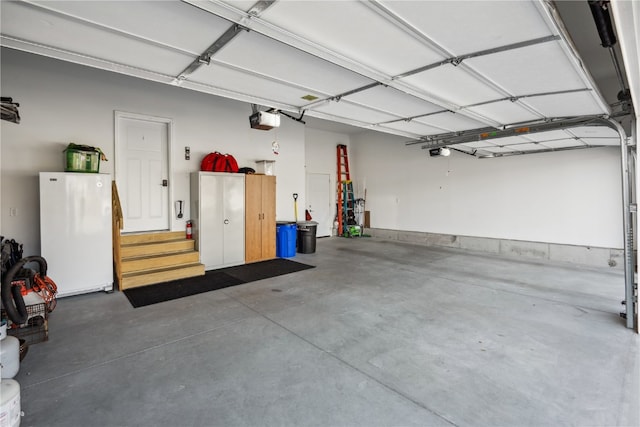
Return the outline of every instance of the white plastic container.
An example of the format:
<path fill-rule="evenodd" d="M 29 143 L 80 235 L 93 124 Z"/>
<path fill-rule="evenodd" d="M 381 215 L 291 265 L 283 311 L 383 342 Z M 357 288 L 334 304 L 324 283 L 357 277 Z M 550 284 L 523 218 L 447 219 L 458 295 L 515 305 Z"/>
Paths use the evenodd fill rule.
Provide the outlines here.
<path fill-rule="evenodd" d="M 19 348 L 20 346 L 18 338 L 12 336 L 8 336 L 0 342 L 0 376 L 3 380 L 12 378 L 19 372 Z"/>
<path fill-rule="evenodd" d="M 271 160 L 260 160 L 256 161 L 256 173 L 258 174 L 271 175 L 275 175 L 275 161 Z"/>
<path fill-rule="evenodd" d="M 0 340 L 3 340 L 7 335 L 7 320 L 2 319 L 0 322 Z"/>
<path fill-rule="evenodd" d="M 17 381 L 10 379 L 2 379 L 0 383 L 0 427 L 19 427 L 21 420 L 20 393 L 20 386 Z"/>

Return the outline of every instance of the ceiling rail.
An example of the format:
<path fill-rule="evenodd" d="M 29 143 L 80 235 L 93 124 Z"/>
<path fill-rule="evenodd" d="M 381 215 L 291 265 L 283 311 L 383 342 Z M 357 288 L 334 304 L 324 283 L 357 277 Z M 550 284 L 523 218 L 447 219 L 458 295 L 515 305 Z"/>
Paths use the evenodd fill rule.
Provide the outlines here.
<path fill-rule="evenodd" d="M 558 40 L 561 38 L 556 35 L 552 35 L 534 39 L 501 46 L 454 57 L 450 57 L 444 60 L 409 71 L 398 75 L 393 78 L 397 79 L 404 78 L 445 65 L 450 64 L 456 66 L 460 65 L 464 60 L 498 53 L 549 42 Z"/>
<path fill-rule="evenodd" d="M 406 142 L 406 145 L 411 145 L 419 143 L 423 143 L 422 149 L 428 149 L 443 146 L 503 138 L 507 137 L 520 136 L 549 131 L 581 126 L 602 126 L 603 122 L 607 122 L 608 116 L 584 116 L 568 118 L 559 118 L 546 121 L 519 125 L 503 129 L 498 129 L 484 128 L 454 133 L 437 135 L 419 140 Z"/>
<path fill-rule="evenodd" d="M 249 30 L 239 23 L 234 23 L 215 41 L 176 77 L 177 83 L 178 83 L 184 80 L 204 64 L 209 65 L 213 56 L 244 30 L 248 31 Z M 263 12 L 275 2 L 275 0 L 260 0 L 252 6 L 250 10 L 247 12 L 247 18 L 259 17 Z"/>

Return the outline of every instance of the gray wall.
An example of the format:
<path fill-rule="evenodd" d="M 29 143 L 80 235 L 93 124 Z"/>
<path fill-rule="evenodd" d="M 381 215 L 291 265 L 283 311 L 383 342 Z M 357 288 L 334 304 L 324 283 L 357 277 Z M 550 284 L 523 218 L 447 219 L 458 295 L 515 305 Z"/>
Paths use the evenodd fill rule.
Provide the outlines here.
<path fill-rule="evenodd" d="M 622 215 L 620 157 L 619 148 L 609 147 L 489 159 L 480 159 L 455 152 L 449 157 L 429 157 L 428 150 L 421 150 L 419 146 L 404 146 L 405 138 L 370 132 L 352 136 L 351 141 L 355 178 L 367 188 L 366 209 L 371 211 L 371 224 L 373 228 L 452 235 L 611 248 L 622 248 Z"/>

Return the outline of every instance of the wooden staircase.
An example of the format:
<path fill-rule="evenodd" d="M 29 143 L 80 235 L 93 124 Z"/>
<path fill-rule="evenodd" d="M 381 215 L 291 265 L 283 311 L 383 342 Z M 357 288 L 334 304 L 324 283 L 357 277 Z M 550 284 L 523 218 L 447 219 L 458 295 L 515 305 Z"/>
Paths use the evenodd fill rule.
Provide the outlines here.
<path fill-rule="evenodd" d="M 179 279 L 204 275 L 204 265 L 199 263 L 199 253 L 195 251 L 194 240 L 186 239 L 185 232 L 181 231 L 173 232 L 157 232 L 134 234 L 121 234 L 123 223 L 122 211 L 115 181 L 112 181 L 112 215 L 114 271 L 120 291 L 122 290 Z"/>
<path fill-rule="evenodd" d="M 204 265 L 199 263 L 199 254 L 194 248 L 194 240 L 186 239 L 183 231 L 175 232 L 159 232 L 136 234 L 124 234 L 120 236 L 121 276 L 120 286 L 121 290 L 184 278 L 204 275 Z"/>

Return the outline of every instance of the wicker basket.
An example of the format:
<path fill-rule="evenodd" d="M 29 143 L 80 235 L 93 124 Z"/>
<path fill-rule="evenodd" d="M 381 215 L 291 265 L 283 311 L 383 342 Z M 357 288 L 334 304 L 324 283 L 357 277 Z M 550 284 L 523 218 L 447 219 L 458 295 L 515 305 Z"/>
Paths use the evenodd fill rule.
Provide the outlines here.
<path fill-rule="evenodd" d="M 22 324 L 16 324 L 9 320 L 8 321 L 7 334 L 15 337 L 24 341 L 26 346 L 46 341 L 48 340 L 48 313 L 44 303 L 37 303 L 39 304 L 27 305 L 27 321 Z M 6 314 L 4 310 L 2 310 L 2 317 L 5 318 Z M 22 344 L 21 346 L 21 354 L 22 352 Z"/>

